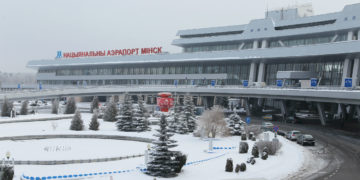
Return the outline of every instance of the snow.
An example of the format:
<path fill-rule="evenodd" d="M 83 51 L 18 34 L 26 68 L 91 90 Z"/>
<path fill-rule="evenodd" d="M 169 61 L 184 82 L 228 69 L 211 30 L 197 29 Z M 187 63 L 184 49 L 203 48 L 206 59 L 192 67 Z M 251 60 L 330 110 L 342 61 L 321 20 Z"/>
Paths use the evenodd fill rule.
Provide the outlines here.
<path fill-rule="evenodd" d="M 234 173 L 225 172 L 226 158 L 232 158 L 234 162 L 234 168 L 238 164 L 245 162 L 251 155 L 251 149 L 254 143 L 253 141 L 247 141 L 249 144 L 249 150 L 247 154 L 238 154 L 238 148 L 241 138 L 238 136 L 216 138 L 213 142 L 214 147 L 234 147 L 236 148 L 214 150 L 212 154 L 207 152 L 209 144 L 208 139 L 203 139 L 195 137 L 191 135 L 180 135 L 176 134 L 171 138 L 178 141 L 178 146 L 172 149 L 181 151 L 188 156 L 187 163 L 192 163 L 184 166 L 182 171 L 177 177 L 172 178 L 177 180 L 188 179 L 236 179 L 240 178 L 245 179 L 253 178 L 260 179 L 283 179 L 300 170 L 307 159 L 313 158 L 307 149 L 283 138 L 284 137 L 278 137 L 283 146 L 275 156 L 271 156 L 265 161 L 257 157 L 255 165 L 246 164 L 248 169 L 244 172 Z M 16 160 L 62 160 L 92 158 L 101 158 L 137 154 L 144 153 L 147 143 L 116 140 L 90 139 L 45 139 L 43 140 L 11 141 L 0 141 L 0 155 L 3 155 L 8 149 Z M 153 179 L 153 178 L 139 171 L 138 168 L 145 168 L 143 157 L 108 162 L 61 165 L 44 166 L 26 165 L 19 165 L 15 167 L 16 179 L 19 179 L 21 175 L 42 177 L 62 175 L 130 170 L 130 172 L 114 173 L 110 175 L 115 179 Z M 0 128 L 1 136 L 39 135 L 52 134 L 92 134 L 119 135 L 139 137 L 154 138 L 155 130 L 159 128 L 158 126 L 151 126 L 152 130 L 140 133 L 136 132 L 118 132 L 114 122 L 105 122 L 99 118 L 100 127 L 100 131 L 91 131 L 87 129 L 90 122 L 92 114 L 88 113 L 82 113 L 82 117 L 85 127 L 85 131 L 70 131 L 69 128 L 71 119 L 67 119 L 54 121 L 32 122 L 28 122 L 5 124 L 1 124 Z M 48 147 L 53 148 L 57 146 L 62 146 L 66 150 L 60 151 L 45 151 L 44 148 Z M 97 175 L 95 179 L 109 179 L 109 175 L 101 176 Z M 27 115 L 38 117 L 46 116 L 48 115 Z M 57 124 L 57 129 L 53 129 L 54 122 Z"/>

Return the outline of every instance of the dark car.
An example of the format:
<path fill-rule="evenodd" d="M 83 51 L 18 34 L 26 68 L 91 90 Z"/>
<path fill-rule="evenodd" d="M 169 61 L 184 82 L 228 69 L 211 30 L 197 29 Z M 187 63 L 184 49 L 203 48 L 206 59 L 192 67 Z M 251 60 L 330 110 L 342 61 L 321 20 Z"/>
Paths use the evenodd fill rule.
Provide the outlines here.
<path fill-rule="evenodd" d="M 304 134 L 300 135 L 297 139 L 297 143 L 302 145 L 305 146 L 303 145 L 308 145 L 315 146 L 315 140 L 313 136 L 308 134 Z"/>

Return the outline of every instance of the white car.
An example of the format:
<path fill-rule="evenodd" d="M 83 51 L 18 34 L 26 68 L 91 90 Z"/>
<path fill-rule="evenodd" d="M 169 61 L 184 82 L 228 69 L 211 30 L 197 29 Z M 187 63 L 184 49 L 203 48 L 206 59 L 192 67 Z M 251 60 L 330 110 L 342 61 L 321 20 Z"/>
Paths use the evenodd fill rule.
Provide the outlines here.
<path fill-rule="evenodd" d="M 292 140 L 297 140 L 298 136 L 302 134 L 301 133 L 300 131 L 292 130 L 294 131 L 289 131 L 286 136 L 287 139 Z"/>

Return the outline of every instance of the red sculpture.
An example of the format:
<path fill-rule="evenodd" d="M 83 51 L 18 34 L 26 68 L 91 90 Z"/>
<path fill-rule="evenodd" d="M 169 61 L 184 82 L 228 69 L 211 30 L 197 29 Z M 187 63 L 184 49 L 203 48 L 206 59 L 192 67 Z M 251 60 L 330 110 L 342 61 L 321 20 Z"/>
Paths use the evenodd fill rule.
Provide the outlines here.
<path fill-rule="evenodd" d="M 173 95 L 171 93 L 167 93 L 165 92 L 163 93 L 159 93 L 157 99 L 157 105 L 161 108 L 159 109 L 163 112 L 168 112 L 168 111 L 174 104 L 174 100 L 171 96 Z"/>

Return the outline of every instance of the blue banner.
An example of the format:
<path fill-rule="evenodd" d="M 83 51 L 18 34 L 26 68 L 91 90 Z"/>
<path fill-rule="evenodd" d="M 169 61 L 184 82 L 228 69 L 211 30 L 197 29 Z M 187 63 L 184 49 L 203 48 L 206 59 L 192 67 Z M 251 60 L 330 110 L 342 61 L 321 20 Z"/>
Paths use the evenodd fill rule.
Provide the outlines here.
<path fill-rule="evenodd" d="M 278 87 L 282 87 L 283 85 L 283 80 L 277 80 L 277 85 Z"/>
<path fill-rule="evenodd" d="M 215 86 L 216 82 L 215 80 L 211 80 L 211 86 Z"/>
<path fill-rule="evenodd" d="M 174 80 L 174 85 L 177 86 L 178 84 L 178 80 Z"/>
<path fill-rule="evenodd" d="M 243 85 L 244 87 L 248 87 L 248 80 L 243 80 Z"/>
<path fill-rule="evenodd" d="M 312 78 L 311 81 L 311 87 L 316 87 L 318 82 L 317 83 L 317 79 L 316 78 Z"/>
<path fill-rule="evenodd" d="M 345 78 L 345 87 L 352 87 L 352 78 Z"/>

